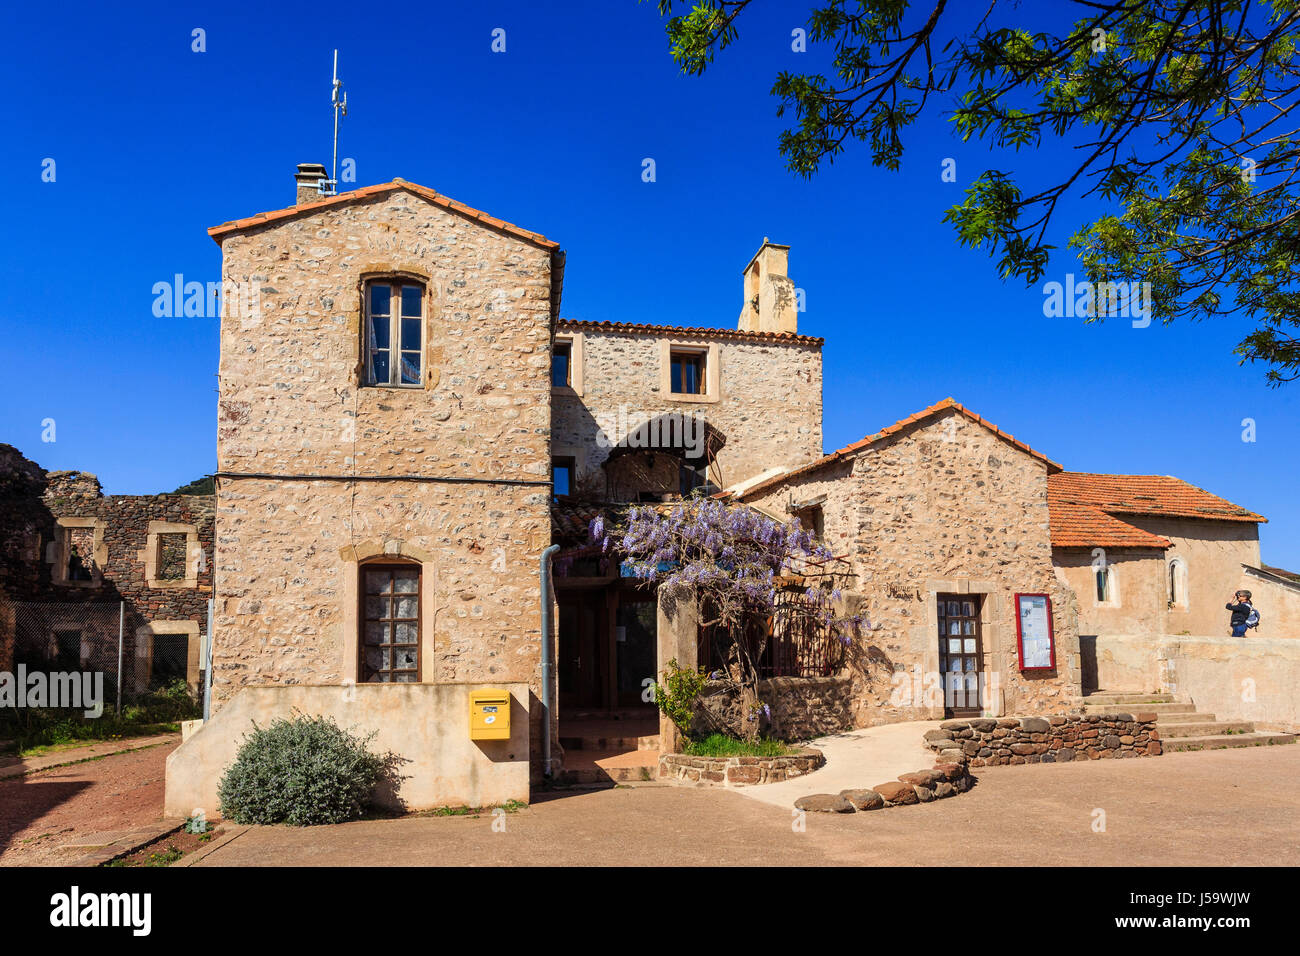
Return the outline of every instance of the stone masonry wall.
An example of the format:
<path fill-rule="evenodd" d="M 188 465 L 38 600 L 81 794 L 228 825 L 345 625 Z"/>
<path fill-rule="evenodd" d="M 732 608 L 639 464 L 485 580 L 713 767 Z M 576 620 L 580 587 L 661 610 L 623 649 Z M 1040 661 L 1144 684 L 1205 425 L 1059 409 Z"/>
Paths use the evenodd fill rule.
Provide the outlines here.
<path fill-rule="evenodd" d="M 955 410 L 948 410 L 885 438 L 853 458 L 762 491 L 749 501 L 781 515 L 791 497 L 800 502 L 824 494 L 825 539 L 835 555 L 846 557 L 856 578 L 846 588 L 848 603 L 874 625 L 852 647 L 854 722 L 859 727 L 942 716 L 942 697 L 924 693 L 937 679 L 939 665 L 936 593 L 970 594 L 981 600 L 987 710 L 994 713 L 1059 711 L 1080 694 L 1077 622 L 1073 592 L 1054 576 L 1048 526 L 1046 465 Z M 1016 592 L 1051 594 L 1057 655 L 1055 671 L 1023 673 L 1018 669 L 1014 598 Z"/>
<path fill-rule="evenodd" d="M 673 342 L 718 345 L 720 399 L 715 402 L 678 401 L 661 391 L 662 333 L 598 332 L 583 330 L 583 396 L 557 393 L 553 399 L 556 454 L 578 451 L 578 490 L 603 498 L 605 483 L 600 465 L 623 435 L 609 434 L 603 447 L 597 437 L 606 421 L 612 431 L 622 406 L 643 416 L 632 424 L 668 412 L 696 415 L 722 431 L 728 441 L 717 457 L 723 485 L 738 482 L 774 466 L 805 463 L 822 455 L 822 361 L 820 345 L 706 336 L 698 333 L 671 337 Z"/>
<path fill-rule="evenodd" d="M 357 565 L 389 555 L 419 561 L 422 573 L 422 681 L 526 681 L 539 693 L 538 559 L 549 538 L 551 251 L 399 190 L 315 210 L 227 236 L 222 241 L 224 280 L 253 283 L 259 290 L 260 312 L 223 318 L 219 372 L 216 701 L 224 701 L 246 684 L 337 683 L 356 677 Z M 425 282 L 425 380 L 422 388 L 361 387 L 362 282 L 370 275 L 416 275 Z M 243 475 L 303 476 L 330 480 L 281 480 Z"/>
<path fill-rule="evenodd" d="M 967 756 L 971 767 L 1041 763 L 1068 762 L 1077 759 L 1113 759 L 1161 755 L 1162 749 L 1155 713 L 1112 713 L 1100 714 L 1015 718 L 952 720 L 943 722 L 938 729 L 925 732 L 927 746 L 939 753 L 940 759 L 956 751 Z"/>
<path fill-rule="evenodd" d="M 770 725 L 764 724 L 763 731 L 779 739 L 789 741 L 807 740 L 853 728 L 853 678 L 846 676 L 801 678 L 783 677 L 760 681 L 758 688 L 760 699 L 769 705 L 771 716 Z M 696 705 L 693 729 L 698 735 L 719 732 L 743 737 L 752 727 L 739 693 L 723 684 L 714 682 L 707 685 Z"/>

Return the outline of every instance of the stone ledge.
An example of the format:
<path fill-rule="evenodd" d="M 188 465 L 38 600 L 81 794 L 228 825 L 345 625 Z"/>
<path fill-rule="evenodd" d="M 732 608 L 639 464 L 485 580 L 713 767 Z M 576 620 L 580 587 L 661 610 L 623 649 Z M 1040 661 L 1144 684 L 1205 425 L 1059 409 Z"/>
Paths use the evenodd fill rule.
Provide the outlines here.
<path fill-rule="evenodd" d="M 716 757 L 670 753 L 661 755 L 658 767 L 658 777 L 680 785 L 735 787 L 779 782 L 805 775 L 824 766 L 825 758 L 821 751 L 808 747 L 803 747 L 791 754 L 767 757 L 744 756 Z"/>

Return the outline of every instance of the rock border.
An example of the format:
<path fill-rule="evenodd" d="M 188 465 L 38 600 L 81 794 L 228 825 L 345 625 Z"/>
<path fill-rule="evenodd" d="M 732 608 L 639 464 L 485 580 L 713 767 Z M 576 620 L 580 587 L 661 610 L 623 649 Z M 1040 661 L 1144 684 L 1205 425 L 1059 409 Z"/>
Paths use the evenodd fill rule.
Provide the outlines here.
<path fill-rule="evenodd" d="M 976 781 L 968 772 L 969 757 L 960 750 L 942 753 L 932 768 L 903 773 L 894 781 L 889 781 L 867 788 L 842 790 L 839 794 L 814 794 L 799 798 L 793 805 L 796 809 L 808 812 L 847 813 L 929 802 L 966 792 Z"/>
<path fill-rule="evenodd" d="M 681 785 L 736 787 L 779 782 L 805 775 L 825 765 L 825 757 L 821 751 L 810 747 L 799 747 L 794 753 L 770 757 L 748 756 L 695 756 L 675 753 L 661 754 L 658 766 L 658 777 Z"/>

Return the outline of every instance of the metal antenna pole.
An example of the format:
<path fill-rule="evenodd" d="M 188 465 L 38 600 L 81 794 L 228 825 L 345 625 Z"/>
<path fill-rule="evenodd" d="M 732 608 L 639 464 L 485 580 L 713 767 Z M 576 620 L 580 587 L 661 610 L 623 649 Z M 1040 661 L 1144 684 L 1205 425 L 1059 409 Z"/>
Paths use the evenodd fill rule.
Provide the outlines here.
<path fill-rule="evenodd" d="M 342 91 L 343 83 L 339 80 L 337 66 L 338 52 L 335 48 L 334 55 L 332 90 L 331 98 L 334 116 L 333 154 L 331 172 L 331 178 L 329 182 L 331 196 L 337 193 L 337 174 L 340 116 L 347 116 L 347 93 Z"/>

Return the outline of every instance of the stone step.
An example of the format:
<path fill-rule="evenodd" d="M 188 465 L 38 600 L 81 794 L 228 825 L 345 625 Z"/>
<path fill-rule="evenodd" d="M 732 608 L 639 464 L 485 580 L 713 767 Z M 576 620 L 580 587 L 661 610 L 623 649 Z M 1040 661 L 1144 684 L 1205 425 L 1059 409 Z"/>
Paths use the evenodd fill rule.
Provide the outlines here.
<path fill-rule="evenodd" d="M 563 786 L 604 785 L 637 785 L 657 782 L 659 751 L 635 750 L 619 752 L 588 750 L 566 751 L 564 769 L 556 777 L 556 784 Z"/>
<path fill-rule="evenodd" d="M 1183 721 L 1180 716 L 1179 721 L 1166 723 L 1161 721 L 1156 724 L 1161 739 L 1199 737 L 1244 734 L 1253 734 L 1255 730 L 1254 723 L 1245 721 L 1217 721 L 1213 720 Z M 1189 717 L 1202 715 L 1186 715 Z"/>
<path fill-rule="evenodd" d="M 1084 698 L 1084 712 L 1093 714 L 1108 713 L 1126 713 L 1133 714 L 1146 712 L 1155 713 L 1161 716 L 1168 714 L 1181 714 L 1194 713 L 1196 709 L 1194 704 L 1179 702 L 1167 702 L 1136 704 L 1099 704 L 1091 703 L 1089 698 Z"/>
<path fill-rule="evenodd" d="M 1163 703 L 1173 703 L 1175 699 L 1172 694 L 1162 693 L 1137 693 L 1096 691 L 1084 696 L 1084 703 L 1118 704 Z"/>
<path fill-rule="evenodd" d="M 622 737 L 618 736 L 559 736 L 560 744 L 567 751 L 581 751 L 585 752 L 596 751 L 607 752 L 648 751 L 658 751 L 662 748 L 660 734 Z"/>
<path fill-rule="evenodd" d="M 1167 752 L 1177 752 L 1259 746 L 1292 744 L 1296 742 L 1296 735 L 1280 733 L 1256 732 L 1256 733 L 1174 738 L 1166 741 L 1162 739 L 1163 749 Z"/>
<path fill-rule="evenodd" d="M 1177 713 L 1166 715 L 1166 719 L 1170 722 L 1182 724 L 1195 722 L 1208 723 L 1217 722 L 1217 716 L 1212 713 L 1192 712 L 1190 713 Z M 1164 724 L 1160 723 L 1163 729 Z"/>

